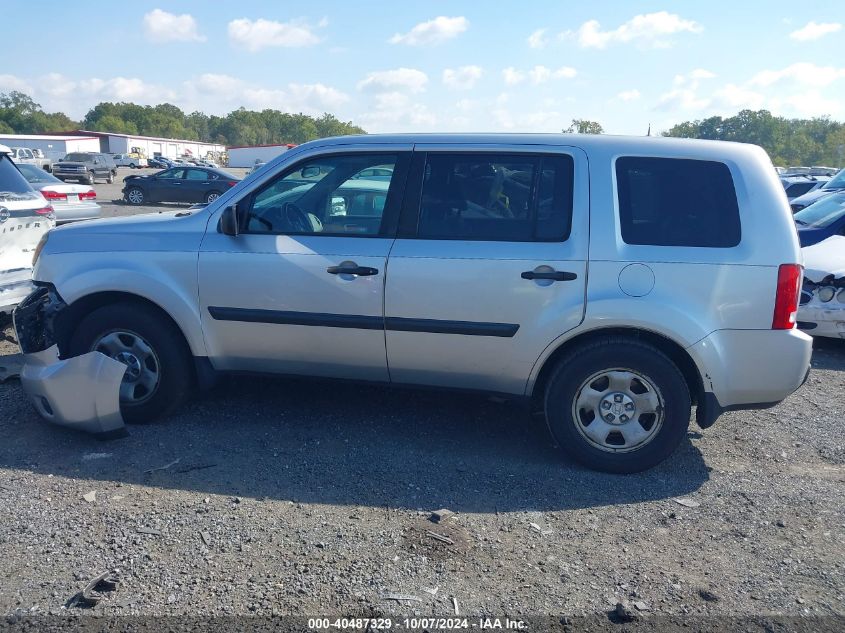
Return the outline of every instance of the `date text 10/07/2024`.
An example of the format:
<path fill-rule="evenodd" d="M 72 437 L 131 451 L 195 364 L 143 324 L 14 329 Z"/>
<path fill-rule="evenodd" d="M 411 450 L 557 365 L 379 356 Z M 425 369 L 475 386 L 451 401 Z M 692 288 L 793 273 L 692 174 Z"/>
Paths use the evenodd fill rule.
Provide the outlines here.
<path fill-rule="evenodd" d="M 457 630 L 464 629 L 487 630 L 526 630 L 527 624 L 523 621 L 518 619 L 485 617 L 472 620 L 464 617 L 440 618 L 413 617 L 396 620 L 388 618 L 308 618 L 308 626 L 310 630 L 378 630 L 403 629 L 412 631 L 435 630 Z"/>

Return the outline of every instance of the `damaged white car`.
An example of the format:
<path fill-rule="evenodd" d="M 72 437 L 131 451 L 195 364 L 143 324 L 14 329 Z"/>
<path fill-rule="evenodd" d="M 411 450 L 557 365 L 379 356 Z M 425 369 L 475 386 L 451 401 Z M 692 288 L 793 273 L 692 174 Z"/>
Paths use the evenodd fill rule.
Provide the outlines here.
<path fill-rule="evenodd" d="M 845 236 L 834 235 L 818 243 L 803 249 L 805 270 L 798 315 L 798 328 L 814 336 L 837 338 L 845 338 Z"/>
<path fill-rule="evenodd" d="M 53 209 L 41 194 L 33 189 L 11 160 L 9 147 L 0 144 L 0 314 L 11 314 L 12 309 L 32 291 L 33 286 L 31 282 L 34 252 L 39 241 L 55 224 Z"/>

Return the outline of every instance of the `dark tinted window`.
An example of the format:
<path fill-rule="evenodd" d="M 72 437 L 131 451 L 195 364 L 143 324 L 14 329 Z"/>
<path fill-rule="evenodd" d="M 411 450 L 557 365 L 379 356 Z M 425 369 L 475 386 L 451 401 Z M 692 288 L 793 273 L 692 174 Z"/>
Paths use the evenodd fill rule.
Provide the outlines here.
<path fill-rule="evenodd" d="M 703 247 L 732 247 L 739 243 L 741 234 L 738 205 L 733 181 L 728 167 L 724 163 L 696 160 L 632 157 L 623 157 L 616 160 L 616 169 L 622 239 L 628 244 Z"/>
<path fill-rule="evenodd" d="M 526 155 L 460 154 L 429 154 L 424 172 L 417 236 L 421 238 L 496 241 L 563 241 L 569 236 L 572 208 L 573 160 L 568 156 L 541 157 Z"/>
<path fill-rule="evenodd" d="M 812 182 L 805 182 L 793 183 L 789 185 L 786 189 L 787 195 L 791 197 L 797 197 L 806 193 L 810 190 L 815 187 L 817 183 L 810 181 Z"/>
<path fill-rule="evenodd" d="M 189 180 L 198 180 L 200 181 L 209 180 L 209 174 L 202 170 L 192 169 L 188 169 L 186 179 Z"/>
<path fill-rule="evenodd" d="M 10 159 L 4 154 L 0 154 L 0 202 L 8 200 L 16 200 L 37 198 L 38 196 Z"/>

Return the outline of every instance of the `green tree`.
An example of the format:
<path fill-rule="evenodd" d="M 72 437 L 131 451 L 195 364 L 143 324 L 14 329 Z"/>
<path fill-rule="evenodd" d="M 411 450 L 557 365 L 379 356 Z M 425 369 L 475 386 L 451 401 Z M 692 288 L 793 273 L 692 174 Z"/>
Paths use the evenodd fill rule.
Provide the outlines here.
<path fill-rule="evenodd" d="M 567 128 L 562 130 L 563 133 L 597 134 L 601 134 L 604 133 L 604 129 L 600 123 L 594 121 L 583 119 L 572 119 L 571 125 Z"/>

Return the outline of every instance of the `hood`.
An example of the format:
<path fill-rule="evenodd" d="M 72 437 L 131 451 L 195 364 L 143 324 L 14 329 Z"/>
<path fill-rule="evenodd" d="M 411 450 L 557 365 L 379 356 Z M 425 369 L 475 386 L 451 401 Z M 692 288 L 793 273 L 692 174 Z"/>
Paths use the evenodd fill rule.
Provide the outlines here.
<path fill-rule="evenodd" d="M 805 269 L 804 276 L 815 283 L 832 274 L 836 278 L 845 276 L 845 237 L 834 235 L 816 244 L 802 249 Z"/>
<path fill-rule="evenodd" d="M 796 197 L 790 200 L 791 205 L 799 204 L 805 207 L 820 199 L 838 191 L 837 189 L 825 189 L 821 188 L 809 192 L 801 196 Z"/>

